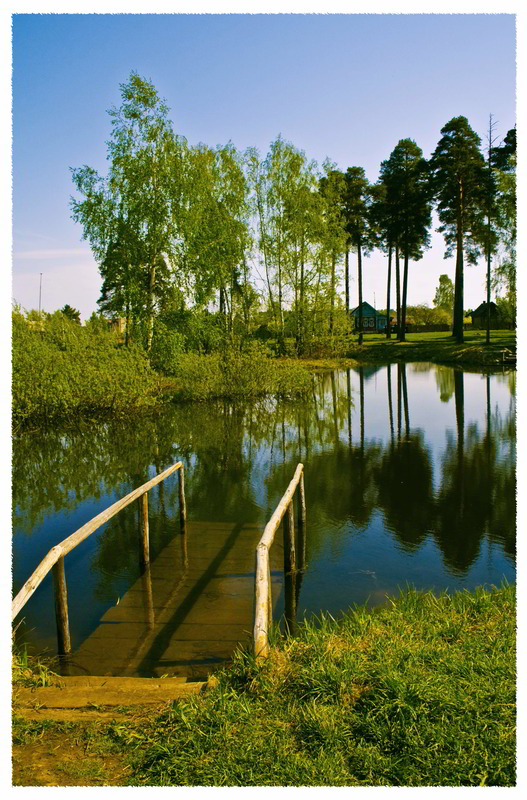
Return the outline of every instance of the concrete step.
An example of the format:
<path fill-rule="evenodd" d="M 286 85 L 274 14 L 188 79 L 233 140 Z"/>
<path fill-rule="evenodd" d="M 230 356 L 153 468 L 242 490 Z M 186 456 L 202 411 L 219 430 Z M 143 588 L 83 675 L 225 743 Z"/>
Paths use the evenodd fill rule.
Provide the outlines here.
<path fill-rule="evenodd" d="M 56 685 L 30 688 L 14 688 L 13 697 L 15 710 L 23 714 L 25 709 L 40 712 L 40 717 L 45 717 L 45 711 L 52 709 L 96 709 L 103 707 L 157 706 L 204 691 L 207 687 L 207 681 L 196 681 L 192 682 L 180 677 L 159 679 L 153 678 L 139 678 L 95 676 L 60 677 Z"/>

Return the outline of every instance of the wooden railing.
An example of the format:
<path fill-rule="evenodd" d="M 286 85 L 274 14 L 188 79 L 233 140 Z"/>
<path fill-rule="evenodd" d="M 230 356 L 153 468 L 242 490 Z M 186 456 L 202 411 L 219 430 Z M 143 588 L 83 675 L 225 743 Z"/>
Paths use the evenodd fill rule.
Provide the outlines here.
<path fill-rule="evenodd" d="M 295 474 L 267 525 L 256 549 L 255 603 L 254 624 L 254 653 L 256 657 L 267 657 L 269 651 L 268 634 L 272 619 L 272 594 L 269 551 L 273 543 L 276 532 L 284 518 L 284 581 L 288 576 L 295 575 L 297 570 L 296 557 L 293 500 L 295 490 L 299 490 L 298 507 L 298 523 L 303 542 L 305 541 L 306 507 L 305 498 L 303 464 L 298 463 Z M 301 548 L 302 567 L 304 545 Z M 294 598 L 295 592 L 293 587 L 290 597 Z"/>
<path fill-rule="evenodd" d="M 53 569 L 53 576 L 58 645 L 58 653 L 63 656 L 71 652 L 71 640 L 69 626 L 67 588 L 65 574 L 64 557 L 121 510 L 136 500 L 140 502 L 140 560 L 143 567 L 147 567 L 150 562 L 148 516 L 148 491 L 179 469 L 179 491 L 180 519 L 182 530 L 186 528 L 186 506 L 184 490 L 184 464 L 179 461 L 167 469 L 127 495 L 93 518 L 71 535 L 50 550 L 12 601 L 12 619 L 13 621 L 49 572 Z"/>

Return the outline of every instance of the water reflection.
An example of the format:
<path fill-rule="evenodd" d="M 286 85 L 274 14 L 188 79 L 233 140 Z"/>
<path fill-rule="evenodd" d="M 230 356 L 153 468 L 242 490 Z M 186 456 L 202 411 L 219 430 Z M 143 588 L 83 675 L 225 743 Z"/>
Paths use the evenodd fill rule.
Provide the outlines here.
<path fill-rule="evenodd" d="M 399 365 L 367 367 L 314 375 L 311 396 L 299 404 L 268 398 L 247 405 L 224 402 L 170 408 L 130 424 L 122 422 L 17 437 L 13 444 L 13 507 L 14 511 L 13 586 L 15 593 L 50 548 L 112 502 L 181 458 L 186 466 L 186 491 L 189 520 L 263 524 L 270 516 L 300 460 L 304 463 L 308 518 L 304 573 L 277 609 L 336 613 L 355 602 L 381 602 L 384 595 L 409 581 L 424 588 L 460 587 L 515 578 L 515 372 L 484 376 L 437 365 Z M 138 508 L 132 505 L 113 518 L 83 551 L 69 557 L 70 598 L 81 581 L 85 597 L 73 615 L 84 620 L 71 635 L 82 639 L 109 605 L 139 577 Z M 177 478 L 156 487 L 149 497 L 150 548 L 152 560 L 179 531 Z M 43 594 L 28 603 L 27 618 L 35 630 L 53 629 L 53 611 L 43 583 Z"/>

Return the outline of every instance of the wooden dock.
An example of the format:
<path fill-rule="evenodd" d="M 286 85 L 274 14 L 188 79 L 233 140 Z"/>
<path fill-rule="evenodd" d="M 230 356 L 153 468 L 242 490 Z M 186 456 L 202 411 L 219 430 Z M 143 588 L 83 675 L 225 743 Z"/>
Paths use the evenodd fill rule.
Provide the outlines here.
<path fill-rule="evenodd" d="M 67 675 L 105 675 L 139 677 L 181 676 L 193 680 L 202 680 L 221 663 L 229 660 L 239 644 L 247 644 L 251 640 L 254 611 L 255 551 L 264 527 L 256 524 L 229 523 L 187 522 L 186 533 L 176 535 L 122 598 L 105 613 L 96 629 L 68 659 Z M 273 606 L 278 601 L 283 581 L 284 554 L 282 537 L 278 537 L 271 551 L 271 569 Z"/>

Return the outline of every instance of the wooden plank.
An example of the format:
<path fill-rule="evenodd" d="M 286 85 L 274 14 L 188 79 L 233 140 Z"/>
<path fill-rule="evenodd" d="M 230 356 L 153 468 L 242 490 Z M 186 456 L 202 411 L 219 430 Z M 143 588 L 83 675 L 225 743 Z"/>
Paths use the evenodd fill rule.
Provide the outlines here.
<path fill-rule="evenodd" d="M 187 522 L 189 567 L 185 570 L 181 563 L 181 540 L 178 535 L 162 550 L 148 570 L 151 604 L 147 601 L 144 576 L 140 577 L 119 601 L 104 614 L 101 624 L 85 641 L 74 655 L 71 671 L 100 670 L 104 673 L 121 674 L 178 674 L 195 675 L 196 663 L 211 665 L 230 658 L 240 641 L 250 641 L 253 615 L 255 544 L 263 526 L 254 526 L 240 542 L 240 533 L 246 529 L 236 524 L 203 525 Z M 283 578 L 283 546 L 278 538 L 272 560 L 274 599 L 278 599 Z M 157 650 L 160 640 L 164 652 L 160 656 Z M 228 540 L 236 530 L 232 547 Z M 221 557 L 226 543 L 230 546 Z M 201 581 L 204 588 L 196 590 Z M 150 651 L 156 654 L 150 658 Z"/>
<path fill-rule="evenodd" d="M 237 641 L 240 634 L 250 630 L 251 619 L 250 614 L 239 623 L 233 622 L 190 622 L 186 622 L 179 625 L 171 637 L 170 642 L 191 641 Z M 136 643 L 149 629 L 144 623 L 124 620 L 116 623 L 101 624 L 86 641 L 91 644 L 101 639 L 110 640 L 120 647 L 128 642 Z M 153 631 L 154 637 L 163 632 L 166 627 L 166 622 L 155 623 Z"/>

